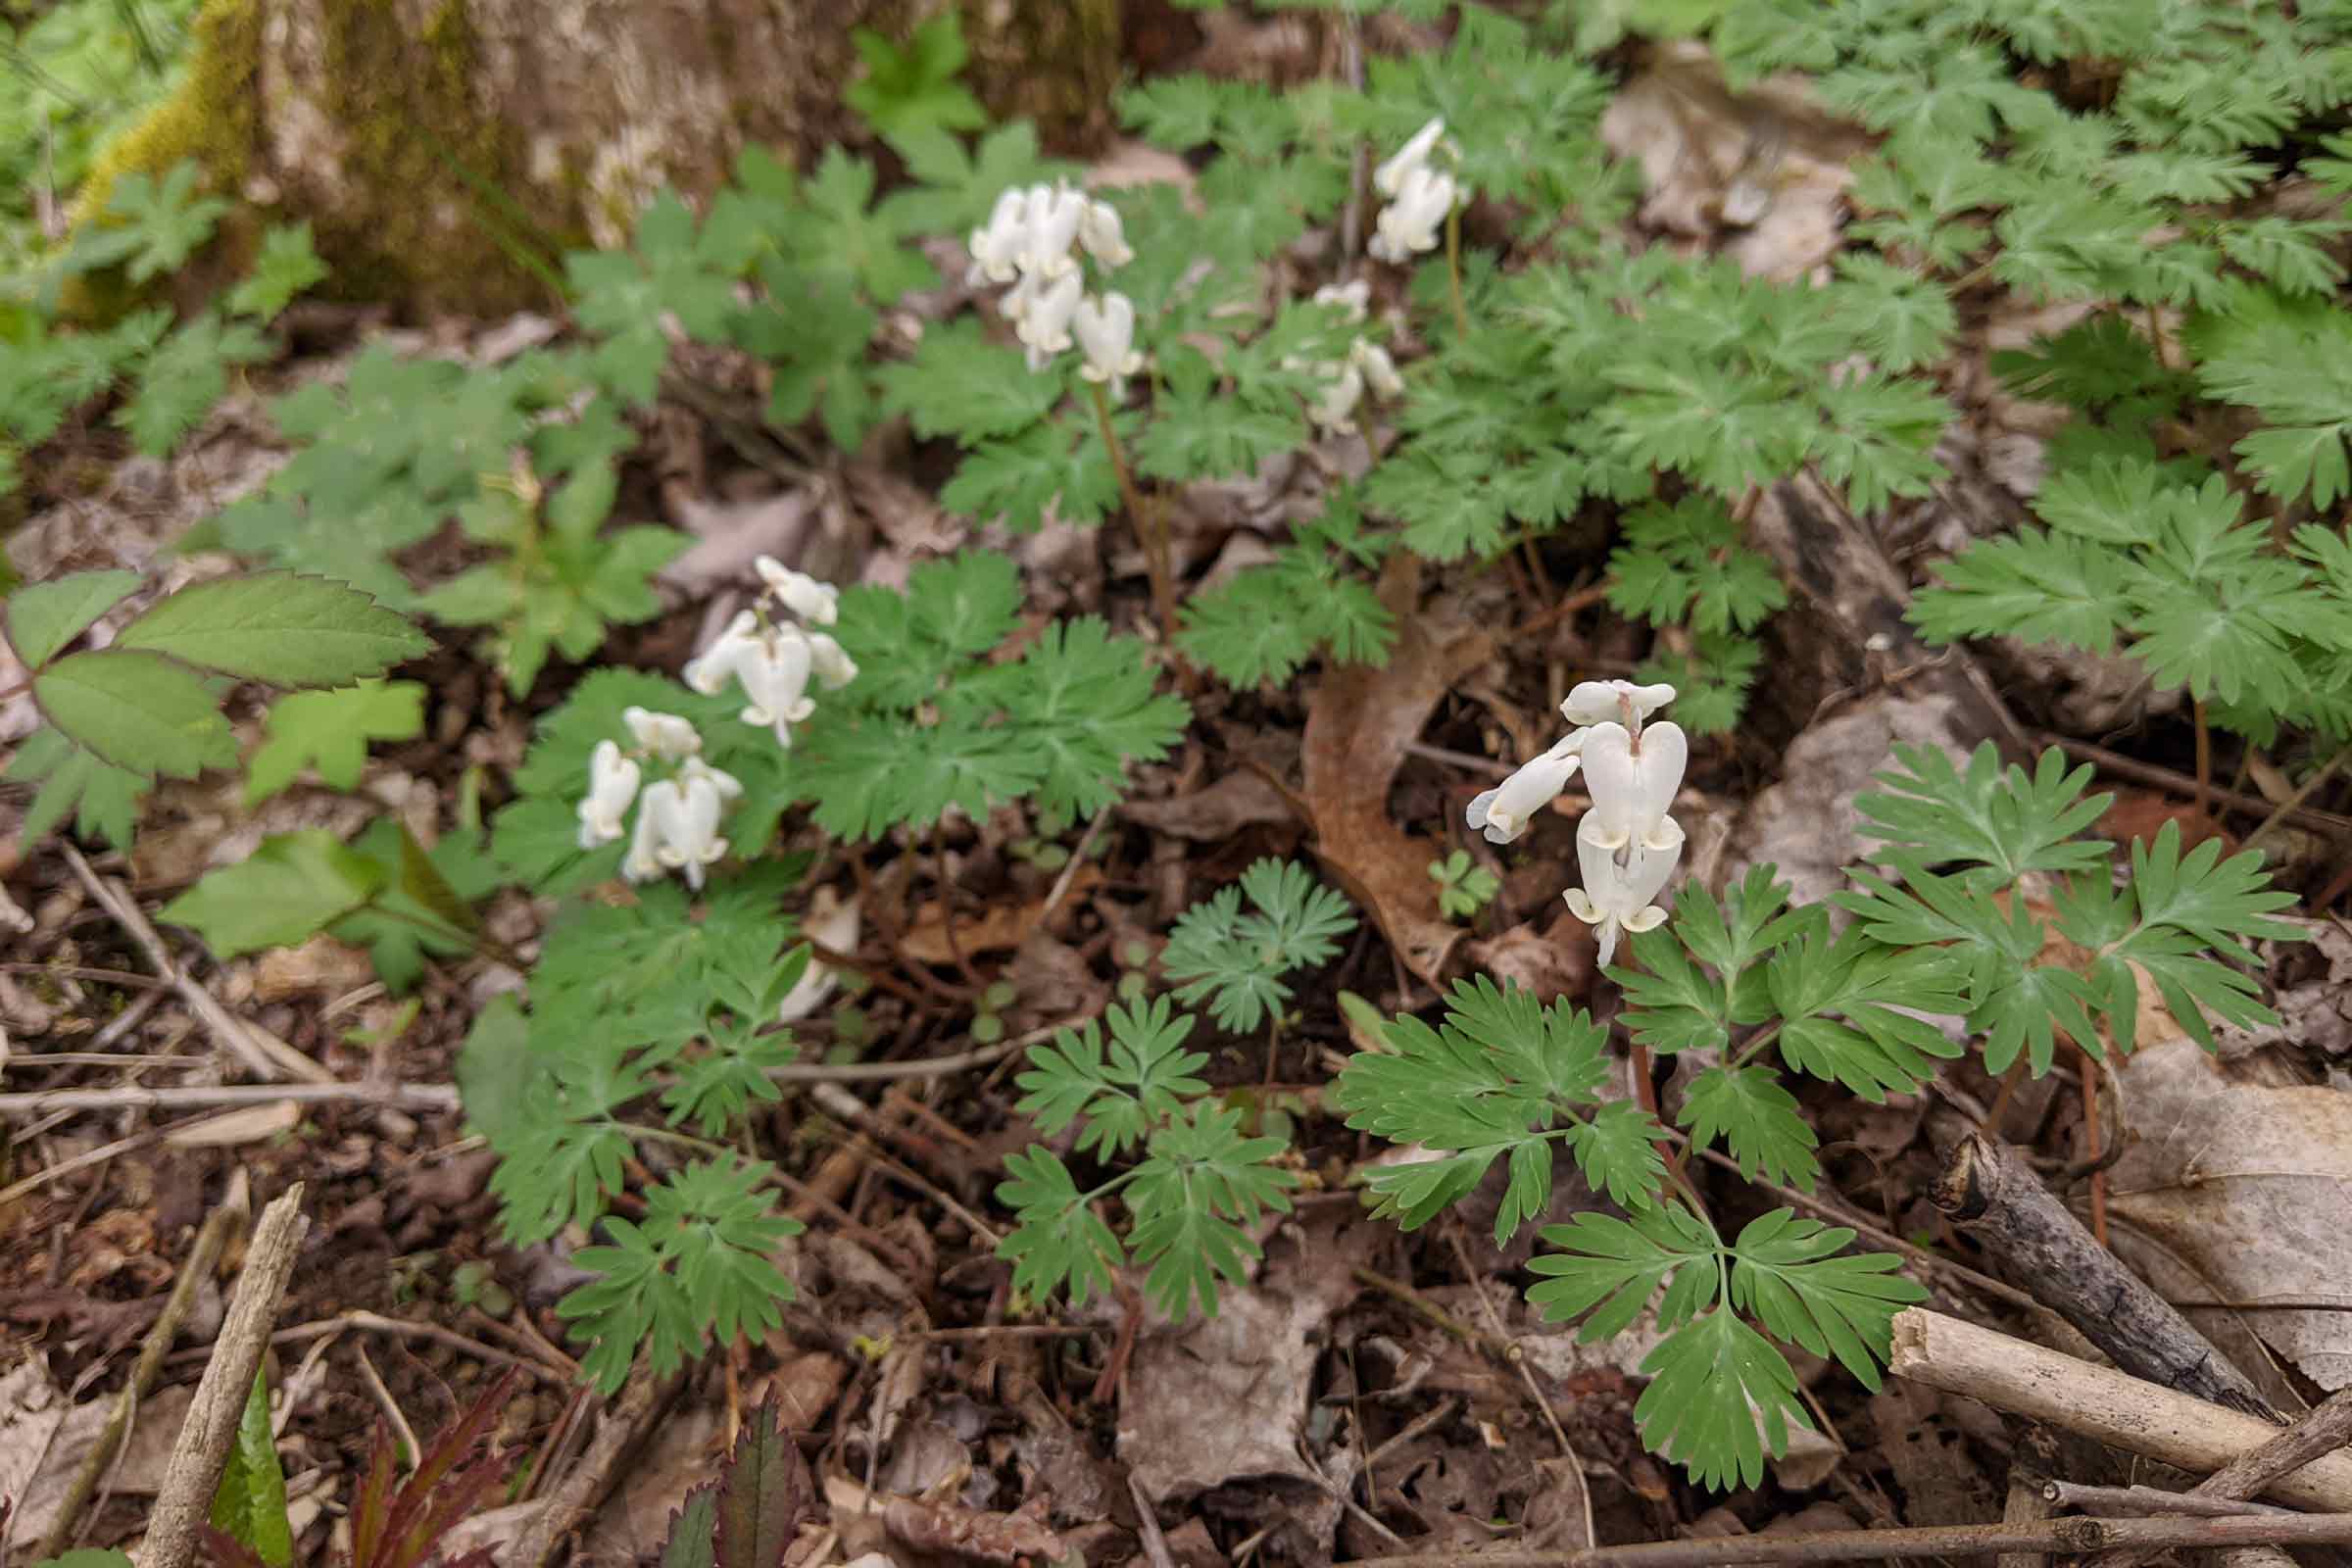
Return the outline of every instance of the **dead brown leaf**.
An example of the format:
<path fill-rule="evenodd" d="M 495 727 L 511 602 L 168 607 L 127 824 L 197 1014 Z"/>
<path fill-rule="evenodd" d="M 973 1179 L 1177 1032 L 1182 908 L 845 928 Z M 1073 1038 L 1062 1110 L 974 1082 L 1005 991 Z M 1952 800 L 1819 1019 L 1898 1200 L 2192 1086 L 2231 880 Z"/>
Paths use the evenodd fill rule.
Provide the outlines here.
<path fill-rule="evenodd" d="M 1435 985 L 1463 930 L 1443 918 L 1429 863 L 1442 856 L 1435 841 L 1405 833 L 1390 817 L 1386 800 L 1396 773 L 1438 703 L 1469 671 L 1494 654 L 1488 632 L 1456 624 L 1434 625 L 1418 609 L 1419 563 L 1407 553 L 1397 552 L 1384 570 L 1379 594 L 1398 624 L 1398 638 L 1387 665 L 1342 664 L 1329 671 L 1311 698 L 1302 743 L 1303 800 L 1317 836 L 1316 852 L 1326 870 L 1373 916 L 1395 952 L 1415 975 Z"/>
<path fill-rule="evenodd" d="M 2331 1088 L 2261 1083 L 2249 1068 L 2221 1062 L 2186 1037 L 2145 1047 L 2114 1068 L 2113 1079 L 2131 1146 L 2109 1174 L 2109 1218 L 2143 1234 L 2189 1267 L 2269 1344 L 2330 1392 L 2352 1383 L 2352 1325 L 2343 1281 L 2352 1275 L 2352 1097 Z"/>
<path fill-rule="evenodd" d="M 1023 1556 L 1047 1562 L 1063 1560 L 1069 1553 L 1060 1539 L 1046 1523 L 1043 1514 L 1048 1500 L 1040 1494 L 1012 1513 L 987 1512 L 949 1503 L 928 1503 L 905 1497 L 891 1499 L 884 1511 L 885 1528 L 896 1542 L 916 1551 L 941 1553 L 976 1562 L 1008 1564 Z"/>
<path fill-rule="evenodd" d="M 1279 790 L 1260 774 L 1238 768 L 1200 790 L 1166 800 L 1127 803 L 1120 808 L 1122 815 L 1156 831 L 1199 842 L 1220 842 L 1250 827 L 1291 821 L 1294 809 Z"/>
<path fill-rule="evenodd" d="M 950 964 L 958 951 L 965 956 L 1017 950 L 1037 926 L 1046 912 L 1047 899 L 1043 896 L 1021 904 L 996 904 L 976 914 L 967 906 L 950 907 L 937 901 L 918 906 L 900 944 L 901 955 L 928 964 Z M 1071 894 L 1081 893 L 1102 880 L 1101 868 L 1088 862 L 1080 866 L 1071 879 Z M 947 922 L 954 920 L 953 943 Z"/>

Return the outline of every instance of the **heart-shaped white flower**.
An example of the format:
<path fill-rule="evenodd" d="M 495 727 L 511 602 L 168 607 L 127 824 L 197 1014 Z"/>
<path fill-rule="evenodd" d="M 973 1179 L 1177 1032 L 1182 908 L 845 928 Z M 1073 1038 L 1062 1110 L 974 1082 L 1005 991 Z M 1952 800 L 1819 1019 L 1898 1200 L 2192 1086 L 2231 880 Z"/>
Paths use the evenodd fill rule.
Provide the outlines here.
<path fill-rule="evenodd" d="M 1688 759 L 1688 739 L 1677 724 L 1665 722 L 1644 726 L 1637 742 L 1622 724 L 1601 721 L 1584 731 L 1583 767 L 1594 807 L 1580 825 L 1579 838 L 1613 852 L 1632 842 L 1658 851 L 1680 841 L 1680 832 L 1667 815 L 1682 782 Z"/>
<path fill-rule="evenodd" d="M 1650 849 L 1637 844 L 1622 864 L 1615 853 L 1579 833 L 1578 848 L 1585 887 L 1568 891 L 1563 898 L 1576 918 L 1594 926 L 1598 949 L 1597 963 L 1605 966 L 1612 958 L 1620 932 L 1642 933 L 1655 928 L 1666 919 L 1666 911 L 1652 903 L 1681 858 L 1683 839 L 1678 827 L 1668 848 Z"/>

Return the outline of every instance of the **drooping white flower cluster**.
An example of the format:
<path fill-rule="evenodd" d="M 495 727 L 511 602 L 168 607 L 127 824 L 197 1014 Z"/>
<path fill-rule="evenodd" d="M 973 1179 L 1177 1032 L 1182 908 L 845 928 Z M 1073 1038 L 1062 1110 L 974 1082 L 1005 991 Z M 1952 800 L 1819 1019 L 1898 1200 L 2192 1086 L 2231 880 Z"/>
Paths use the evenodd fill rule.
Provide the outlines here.
<path fill-rule="evenodd" d="M 1466 820 L 1494 843 L 1508 843 L 1519 836 L 1581 768 L 1593 804 L 1578 824 L 1577 845 L 1584 886 L 1563 895 L 1573 914 L 1596 928 L 1600 964 L 1610 962 L 1620 932 L 1646 932 L 1665 920 L 1665 911 L 1652 904 L 1680 860 L 1686 833 L 1669 813 L 1688 762 L 1688 738 L 1676 723 L 1643 721 L 1675 697 L 1673 686 L 1613 680 L 1579 683 L 1561 707 L 1573 729 L 1559 743 L 1470 803 Z"/>
<path fill-rule="evenodd" d="M 1432 154 L 1444 154 L 1449 161 L 1459 150 L 1444 139 L 1445 120 L 1435 117 L 1373 173 L 1374 186 L 1390 203 L 1379 212 L 1367 250 L 1375 259 L 1398 265 L 1439 245 L 1439 229 L 1454 209 L 1461 191 L 1451 172 L 1432 166 Z"/>
<path fill-rule="evenodd" d="M 1074 247 L 1109 270 L 1133 260 L 1117 210 L 1064 183 L 1008 188 L 999 196 L 988 222 L 970 234 L 967 244 L 972 260 L 966 283 L 1012 283 L 999 305 L 1025 348 L 1030 370 L 1041 371 L 1075 342 L 1086 359 L 1080 373 L 1089 381 L 1107 382 L 1113 399 L 1123 396 L 1124 378 L 1143 368 L 1143 356 L 1133 348 L 1136 314 L 1132 300 L 1115 290 L 1089 296 Z"/>
<path fill-rule="evenodd" d="M 1339 362 L 1309 362 L 1287 356 L 1282 364 L 1287 370 L 1311 370 L 1324 384 L 1323 392 L 1306 410 L 1309 419 L 1327 432 L 1345 435 L 1355 431 L 1354 413 L 1368 388 L 1377 397 L 1392 399 L 1401 395 L 1405 384 L 1384 347 L 1360 334 L 1353 340 L 1347 360 Z M 1368 319 L 1369 281 L 1358 279 L 1348 283 L 1325 285 L 1314 292 L 1313 303 L 1340 308 L 1349 322 L 1359 324 Z"/>
<path fill-rule="evenodd" d="M 631 845 L 622 862 L 623 877 L 633 882 L 650 880 L 682 869 L 691 887 L 700 890 L 706 868 L 724 857 L 729 843 L 716 832 L 724 808 L 743 792 L 734 776 L 709 765 L 701 757 L 702 738 L 690 719 L 631 706 L 622 715 L 633 745 L 626 752 L 614 739 L 601 741 L 591 756 L 589 795 L 578 806 L 580 849 L 592 850 L 629 836 Z M 671 769 L 668 774 L 639 788 L 648 763 Z M 622 821 L 633 806 L 637 813 L 633 833 Z"/>
<path fill-rule="evenodd" d="M 732 678 L 750 700 L 739 715 L 743 722 L 772 728 L 779 746 L 791 746 L 791 725 L 808 719 L 815 706 L 807 693 L 811 676 L 826 691 L 838 690 L 858 677 L 858 665 L 830 634 L 767 614 L 767 605 L 819 627 L 835 624 L 838 612 L 838 590 L 762 555 L 755 564 L 765 585 L 761 604 L 740 612 L 710 647 L 687 664 L 682 673 L 687 686 L 704 696 L 716 696 Z"/>

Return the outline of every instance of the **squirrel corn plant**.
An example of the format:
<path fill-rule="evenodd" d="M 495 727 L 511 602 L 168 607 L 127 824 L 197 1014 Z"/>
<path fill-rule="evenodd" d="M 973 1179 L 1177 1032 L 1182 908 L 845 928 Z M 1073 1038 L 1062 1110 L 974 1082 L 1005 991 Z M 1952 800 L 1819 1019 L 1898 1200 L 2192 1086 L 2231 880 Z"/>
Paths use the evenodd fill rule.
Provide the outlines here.
<path fill-rule="evenodd" d="M 1336 1092 L 1351 1125 L 1414 1150 L 1368 1175 L 1374 1207 L 1414 1229 L 1462 1200 L 1498 1164 L 1505 1172 L 1497 1243 L 1547 1209 L 1557 1143 L 1623 1216 L 1591 1211 L 1544 1229 L 1529 1298 L 1555 1322 L 1581 1318 L 1588 1341 L 1619 1335 L 1649 1310 L 1664 1338 L 1641 1366 L 1650 1380 L 1635 1410 L 1644 1440 L 1708 1485 L 1754 1484 L 1792 1427 L 1809 1426 L 1783 1345 L 1834 1357 L 1866 1386 L 1877 1387 L 1893 1312 L 1924 1296 L 1891 1255 L 1845 1253 L 1853 1235 L 1776 1208 L 1728 1239 L 1663 1147 L 1720 1148 L 1741 1174 L 1812 1192 L 1819 1180 L 1818 1143 L 1786 1080 L 1792 1073 L 1836 1083 L 1870 1101 L 1916 1090 L 1974 1040 L 1988 1071 L 2049 1071 L 2061 1037 L 2094 1054 L 2132 1050 L 2143 984 L 2209 1049 L 2214 1019 L 2245 1027 L 2276 1021 L 2253 975 L 2253 940 L 2299 938 L 2254 853 L 2224 859 L 2217 840 L 2183 853 L 2176 825 L 2118 854 L 2085 833 L 2110 804 L 2050 751 L 2030 773 L 1999 763 L 1988 742 L 1962 768 L 1941 751 L 1903 747 L 1858 807 L 1879 848 L 1834 902 L 1851 917 L 1839 931 L 1823 906 L 1795 908 L 1768 864 L 1718 896 L 1686 885 L 1669 919 L 1653 903 L 1683 837 L 1665 810 L 1682 764 L 1665 723 L 1634 725 L 1673 694 L 1617 681 L 1578 687 L 1563 709 L 1580 729 L 1472 807 L 1473 825 L 1507 840 L 1581 768 L 1594 803 L 1576 833 L 1586 885 L 1567 895 L 1576 915 L 1600 927 L 1605 964 L 1616 928 L 1634 933 L 1629 963 L 1605 971 L 1625 990 L 1627 1033 L 1657 1054 L 1703 1054 L 1666 1127 L 1634 1102 L 1605 1097 L 1610 1030 L 1585 1013 L 1481 978 L 1457 984 L 1437 1026 L 1403 1016 L 1341 1073 Z M 1591 722 L 1608 705 L 1629 722 Z"/>

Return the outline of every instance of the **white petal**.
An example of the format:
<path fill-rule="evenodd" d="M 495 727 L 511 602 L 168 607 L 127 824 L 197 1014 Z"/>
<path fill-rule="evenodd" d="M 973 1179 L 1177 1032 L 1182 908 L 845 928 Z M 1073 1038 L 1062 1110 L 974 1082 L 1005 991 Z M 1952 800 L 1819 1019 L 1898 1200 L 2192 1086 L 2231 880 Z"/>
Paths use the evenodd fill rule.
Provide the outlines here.
<path fill-rule="evenodd" d="M 1590 726 L 1582 749 L 1586 785 L 1594 803 L 1579 828 L 1580 841 L 1589 839 L 1594 846 L 1611 851 L 1624 846 L 1637 830 L 1642 794 L 1641 769 L 1631 751 L 1630 736 L 1622 725 L 1607 721 Z"/>
<path fill-rule="evenodd" d="M 1339 307 L 1351 323 L 1363 321 L 1367 318 L 1370 289 L 1369 280 L 1360 278 L 1344 284 L 1328 284 L 1316 289 L 1312 303 Z"/>
<path fill-rule="evenodd" d="M 1121 217 L 1116 209 L 1102 201 L 1090 200 L 1085 203 L 1079 226 L 1079 241 L 1089 254 L 1107 268 L 1123 267 L 1134 259 L 1134 253 L 1124 240 Z"/>
<path fill-rule="evenodd" d="M 1396 197 L 1411 173 L 1424 169 L 1430 154 L 1444 134 L 1445 122 L 1442 117 L 1430 120 L 1394 155 L 1378 167 L 1373 175 L 1374 187 L 1385 196 Z"/>
<path fill-rule="evenodd" d="M 1626 680 L 1582 681 L 1574 686 L 1567 700 L 1561 705 L 1562 712 L 1572 724 L 1590 725 L 1612 720 L 1623 721 L 1625 705 L 1630 699 L 1636 719 L 1644 719 L 1675 698 L 1675 688 L 1669 684 L 1638 685 Z"/>

